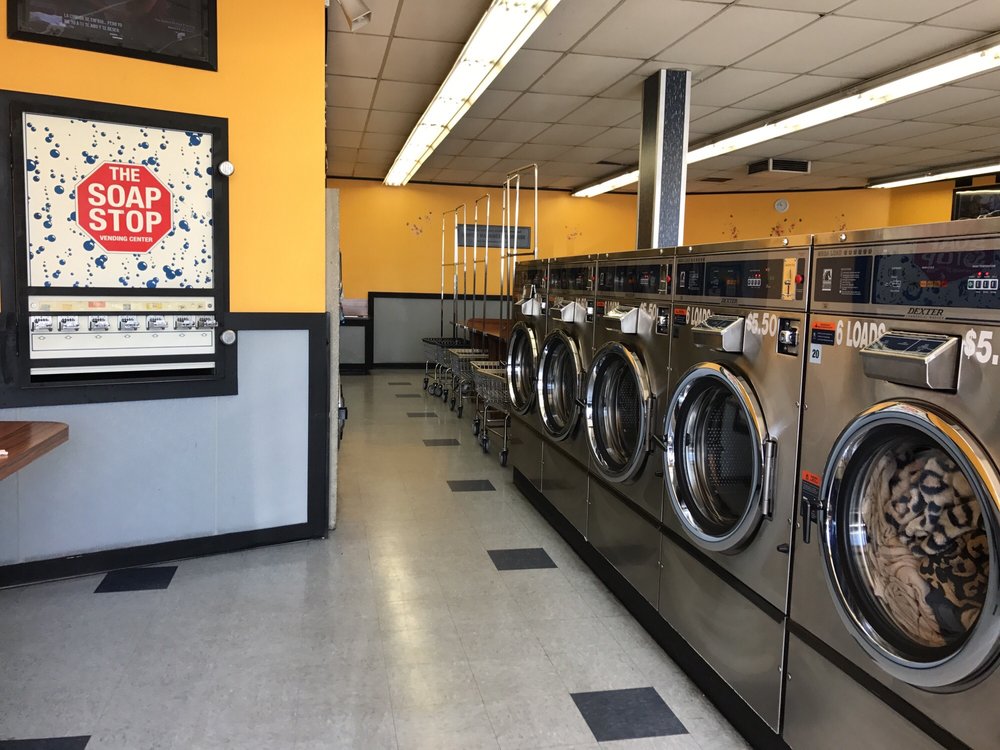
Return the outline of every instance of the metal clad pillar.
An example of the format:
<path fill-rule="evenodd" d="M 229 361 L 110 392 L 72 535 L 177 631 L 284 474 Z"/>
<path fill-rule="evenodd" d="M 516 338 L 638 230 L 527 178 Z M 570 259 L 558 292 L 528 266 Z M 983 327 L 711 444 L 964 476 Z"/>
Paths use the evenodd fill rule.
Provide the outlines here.
<path fill-rule="evenodd" d="M 637 248 L 673 247 L 682 244 L 685 200 L 691 72 L 686 70 L 660 70 L 645 80 L 643 93 L 639 170 Z"/>

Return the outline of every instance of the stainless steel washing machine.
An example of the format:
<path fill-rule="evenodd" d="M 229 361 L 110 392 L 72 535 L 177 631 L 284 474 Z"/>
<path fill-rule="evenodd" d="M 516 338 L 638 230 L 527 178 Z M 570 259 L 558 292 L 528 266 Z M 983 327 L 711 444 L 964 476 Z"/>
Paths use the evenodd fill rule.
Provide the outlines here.
<path fill-rule="evenodd" d="M 546 333 L 547 278 L 548 260 L 533 260 L 518 263 L 515 267 L 512 283 L 513 299 L 507 353 L 507 377 L 511 408 L 511 427 L 509 463 L 529 480 L 536 489 L 541 489 L 543 453 L 543 440 L 536 406 L 535 389 L 536 370 L 539 347 Z"/>
<path fill-rule="evenodd" d="M 1000 541 L 1000 422 L 996 413 L 1000 388 L 1000 221 L 983 220 L 816 237 L 801 461 L 800 528 L 793 561 L 784 737 L 793 748 L 992 748 L 1000 746 L 1000 673 L 995 669 L 1000 642 L 1000 561 L 997 554 Z"/>
<path fill-rule="evenodd" d="M 674 248 L 598 256 L 594 327 L 594 355 L 588 372 L 585 400 L 585 423 L 591 470 L 588 540 L 655 607 L 659 589 L 659 524 L 662 518 L 663 480 L 655 439 L 668 381 Z"/>
<path fill-rule="evenodd" d="M 791 522 L 797 507 L 797 468 L 806 321 L 809 236 L 682 248 L 677 250 L 670 397 L 662 425 L 666 495 L 659 604 L 661 614 L 775 731 L 779 730 Z"/>
<path fill-rule="evenodd" d="M 592 359 L 595 300 L 596 257 L 550 260 L 548 278 L 547 333 L 539 351 L 536 386 L 536 401 L 546 443 L 541 493 L 586 537 L 587 529 L 589 485 L 588 470 L 589 453 L 583 416 L 586 374 Z"/>

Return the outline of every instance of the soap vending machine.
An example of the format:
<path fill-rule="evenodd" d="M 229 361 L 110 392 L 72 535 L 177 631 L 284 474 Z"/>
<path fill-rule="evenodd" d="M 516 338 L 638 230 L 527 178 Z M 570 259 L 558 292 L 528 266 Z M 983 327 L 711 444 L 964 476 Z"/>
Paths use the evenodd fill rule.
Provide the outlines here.
<path fill-rule="evenodd" d="M 234 393 L 235 379 L 234 333 L 222 328 L 228 306 L 228 205 L 226 121 L 218 119 L 0 92 L 0 105 L 7 117 L 13 175 L 11 253 L 4 253 L 3 306 L 7 340 L 3 355 L 3 405 Z"/>

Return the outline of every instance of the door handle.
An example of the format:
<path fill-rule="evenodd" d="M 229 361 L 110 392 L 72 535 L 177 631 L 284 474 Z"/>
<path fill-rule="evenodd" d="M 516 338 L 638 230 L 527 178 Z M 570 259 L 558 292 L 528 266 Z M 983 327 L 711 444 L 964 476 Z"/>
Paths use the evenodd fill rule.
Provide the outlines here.
<path fill-rule="evenodd" d="M 776 442 L 773 438 L 769 438 L 764 441 L 762 448 L 763 470 L 761 493 L 761 506 L 763 515 L 769 518 L 772 516 L 773 506 L 774 480 L 776 457 Z"/>

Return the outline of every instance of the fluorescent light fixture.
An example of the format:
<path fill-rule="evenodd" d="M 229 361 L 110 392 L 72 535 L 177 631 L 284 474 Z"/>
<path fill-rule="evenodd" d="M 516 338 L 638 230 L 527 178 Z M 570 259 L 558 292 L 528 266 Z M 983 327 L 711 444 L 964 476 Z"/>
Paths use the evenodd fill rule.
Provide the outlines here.
<path fill-rule="evenodd" d="M 736 151 L 877 107 L 904 97 L 930 90 L 955 81 L 1000 67 L 1000 44 L 990 47 L 881 84 L 847 97 L 839 99 L 689 151 L 687 157 L 687 163 L 695 163 Z"/>
<path fill-rule="evenodd" d="M 639 177 L 639 170 L 638 169 L 612 177 L 594 185 L 584 188 L 572 193 L 573 197 L 587 198 L 602 194 L 633 183 L 637 182 Z"/>
<path fill-rule="evenodd" d="M 934 173 L 925 173 L 915 176 L 870 183 L 868 188 L 891 188 L 902 187 L 919 184 L 1000 172 L 1000 161 L 985 165 L 972 166 Z"/>
<path fill-rule="evenodd" d="M 560 0 L 493 0 L 468 40 L 451 70 L 411 133 L 384 180 L 386 186 L 404 186 L 532 34 L 558 4 Z"/>

